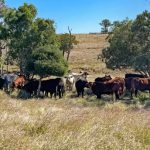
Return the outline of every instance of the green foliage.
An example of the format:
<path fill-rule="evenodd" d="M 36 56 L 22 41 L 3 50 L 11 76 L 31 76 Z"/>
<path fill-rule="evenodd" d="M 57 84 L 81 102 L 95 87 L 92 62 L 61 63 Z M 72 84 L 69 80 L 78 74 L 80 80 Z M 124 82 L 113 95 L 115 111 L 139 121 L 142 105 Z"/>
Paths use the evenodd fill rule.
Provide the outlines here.
<path fill-rule="evenodd" d="M 4 0 L 0 0 L 0 19 L 3 15 L 3 13 L 5 6 L 5 1 Z"/>
<path fill-rule="evenodd" d="M 40 75 L 41 77 L 47 75 L 53 75 L 60 76 L 64 75 L 67 70 L 68 64 L 67 66 L 67 62 L 64 59 L 62 54 L 59 49 L 58 49 L 54 46 L 44 46 L 39 48 L 38 48 L 34 50 L 31 56 L 31 58 L 26 67 L 26 68 L 29 72 L 33 71 L 36 74 Z"/>
<path fill-rule="evenodd" d="M 113 30 L 113 35 L 112 33 L 109 37 L 109 40 L 110 46 L 102 51 L 102 57 L 106 59 L 106 63 L 107 67 L 112 68 L 118 68 L 122 66 L 127 66 L 132 64 L 132 58 L 134 54 L 134 50 L 133 52 L 130 48 L 130 43 L 129 39 L 130 35 L 132 21 L 126 20 L 117 24 Z"/>
<path fill-rule="evenodd" d="M 59 37 L 61 46 L 60 45 L 60 50 L 64 51 L 63 52 L 63 56 L 66 52 L 67 54 L 73 47 L 73 45 L 77 45 L 78 43 L 78 41 L 77 41 L 75 36 L 73 35 L 69 36 L 71 35 L 67 33 L 63 34 L 62 33 Z"/>
<path fill-rule="evenodd" d="M 136 49 L 137 53 L 136 57 L 135 58 L 134 66 L 136 70 L 141 71 L 141 70 L 146 74 L 150 75 L 150 43 L 150 12 L 146 11 L 145 10 L 142 14 L 138 15 L 134 22 L 133 23 L 131 28 L 132 34 L 132 49 Z"/>
<path fill-rule="evenodd" d="M 142 105 L 143 103 L 144 105 L 144 103 L 147 99 L 147 93 L 141 93 L 138 95 L 139 101 Z"/>
<path fill-rule="evenodd" d="M 33 48 L 45 45 L 54 45 L 56 46 L 57 44 L 58 48 L 60 46 L 59 43 L 58 38 L 55 32 L 54 23 L 54 21 L 49 19 L 45 19 L 37 18 L 34 22 L 31 32 L 32 34 L 33 47 L 35 47 Z"/>
<path fill-rule="evenodd" d="M 10 56 L 17 61 L 18 65 L 19 65 L 21 70 L 23 71 L 23 66 L 26 62 L 26 61 L 32 50 L 32 42 L 30 36 L 31 38 L 31 31 L 34 18 L 35 20 L 36 14 L 37 12 L 35 7 L 33 5 L 29 5 L 25 3 L 25 4 L 17 9 L 9 9 L 4 17 L 4 23 L 1 31 L 2 33 L 0 38 L 6 41 L 8 45 L 9 49 L 9 56 Z M 9 39 L 9 43 L 8 41 Z"/>
<path fill-rule="evenodd" d="M 109 28 L 111 25 L 111 23 L 109 19 L 105 19 L 100 22 L 102 23 L 98 23 L 102 26 L 101 31 L 103 33 L 108 33 L 109 32 Z"/>
<path fill-rule="evenodd" d="M 131 21 L 127 19 L 121 22 L 114 22 L 112 30 L 112 32 L 108 37 L 110 45 L 108 48 L 104 49 L 102 53 L 102 57 L 105 58 L 107 67 L 111 68 L 130 67 L 134 68 L 134 69 L 143 73 L 147 75 L 150 75 L 150 48 L 150 14 L 148 11 L 144 11 L 142 14 L 138 15 L 136 19 L 133 21 Z"/>
<path fill-rule="evenodd" d="M 146 100 L 145 103 L 144 108 L 150 108 L 150 100 Z"/>
<path fill-rule="evenodd" d="M 9 39 L 8 48 L 9 46 L 9 57 L 10 57 L 17 62 L 19 67 L 20 67 L 20 71 L 25 72 L 26 72 L 26 68 L 25 66 L 31 62 L 27 62 L 30 60 L 33 50 L 41 46 L 47 45 L 51 45 L 57 48 L 58 49 L 60 45 L 58 39 L 57 34 L 56 36 L 54 25 L 54 21 L 49 19 L 43 19 L 39 18 L 35 19 L 36 17 L 37 12 L 36 8 L 32 5 L 29 5 L 25 3 L 22 7 L 21 5 L 18 9 L 11 9 L 11 10 L 7 12 L 6 16 L 4 18 L 4 24 L 1 30 L 2 33 L 0 38 L 4 40 L 5 38 L 5 40 Z"/>

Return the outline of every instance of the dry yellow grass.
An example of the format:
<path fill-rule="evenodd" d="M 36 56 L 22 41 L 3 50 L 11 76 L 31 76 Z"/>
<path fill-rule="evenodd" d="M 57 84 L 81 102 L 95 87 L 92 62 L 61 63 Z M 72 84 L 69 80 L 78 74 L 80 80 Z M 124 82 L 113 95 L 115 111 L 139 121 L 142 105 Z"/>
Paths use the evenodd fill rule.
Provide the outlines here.
<path fill-rule="evenodd" d="M 97 56 L 102 50 L 104 48 L 108 45 L 108 42 L 106 40 L 107 35 L 103 34 L 75 34 L 77 41 L 79 41 L 78 45 L 74 46 L 74 48 L 71 52 L 70 58 L 69 61 L 69 65 L 70 69 L 75 70 L 79 70 L 84 69 L 93 72 L 98 71 L 96 72 L 100 72 L 102 68 L 106 68 L 105 67 L 104 63 L 97 61 Z"/>
<path fill-rule="evenodd" d="M 38 100 L 34 99 L 28 100 L 22 100 L 12 99 L 3 93 L 1 91 L 0 96 L 0 149 L 3 150 L 60 150 L 118 150 L 122 149 L 123 150 L 150 150 L 150 119 L 149 110 L 141 108 L 135 109 L 133 110 L 131 106 L 126 106 L 125 104 L 118 102 L 113 104 L 107 103 L 101 106 L 99 105 L 85 105 L 87 100 L 79 98 L 74 98 L 70 99 L 68 95 L 64 99 L 58 100 L 50 99 Z"/>

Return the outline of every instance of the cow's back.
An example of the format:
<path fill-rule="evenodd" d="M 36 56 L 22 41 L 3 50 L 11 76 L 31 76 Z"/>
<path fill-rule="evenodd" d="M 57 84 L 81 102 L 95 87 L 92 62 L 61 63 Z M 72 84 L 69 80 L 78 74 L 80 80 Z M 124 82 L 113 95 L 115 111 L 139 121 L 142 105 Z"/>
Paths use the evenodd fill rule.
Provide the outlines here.
<path fill-rule="evenodd" d="M 134 78 L 133 80 L 132 78 L 131 84 L 132 90 L 142 90 L 140 91 L 146 90 L 150 90 L 150 78 Z"/>
<path fill-rule="evenodd" d="M 125 78 L 144 78 L 147 77 L 141 74 L 136 74 L 128 73 L 130 74 L 125 74 Z"/>

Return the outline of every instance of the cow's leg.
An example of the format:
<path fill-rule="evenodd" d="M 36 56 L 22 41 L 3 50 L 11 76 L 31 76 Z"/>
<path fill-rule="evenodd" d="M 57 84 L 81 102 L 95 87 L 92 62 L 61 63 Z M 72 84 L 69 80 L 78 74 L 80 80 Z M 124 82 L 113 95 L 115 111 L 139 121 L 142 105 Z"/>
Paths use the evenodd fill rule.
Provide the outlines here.
<path fill-rule="evenodd" d="M 74 82 L 71 86 L 73 92 L 74 86 Z"/>
<path fill-rule="evenodd" d="M 135 97 L 137 97 L 138 91 L 139 90 L 135 90 Z"/>
<path fill-rule="evenodd" d="M 80 96 L 80 92 L 77 92 L 77 96 L 79 97 Z"/>
<path fill-rule="evenodd" d="M 150 89 L 149 91 L 149 98 L 150 96 Z"/>
<path fill-rule="evenodd" d="M 84 88 L 82 91 L 82 99 L 84 96 Z"/>
<path fill-rule="evenodd" d="M 113 102 L 117 101 L 116 100 L 116 92 L 113 92 L 112 97 Z"/>
<path fill-rule="evenodd" d="M 55 91 L 54 94 L 55 99 L 56 99 L 57 93 L 57 91 Z"/>
<path fill-rule="evenodd" d="M 53 92 L 50 92 L 50 98 L 52 98 Z"/>
<path fill-rule="evenodd" d="M 48 93 L 49 92 L 45 91 L 45 96 L 48 97 Z"/>
<path fill-rule="evenodd" d="M 62 96 L 61 95 L 61 91 L 60 88 L 58 92 L 59 94 L 59 100 Z"/>
<path fill-rule="evenodd" d="M 130 91 L 131 95 L 130 99 L 133 99 L 133 95 L 134 91 L 132 88 Z"/>
<path fill-rule="evenodd" d="M 119 92 L 115 92 L 116 101 L 117 100 L 119 100 Z"/>

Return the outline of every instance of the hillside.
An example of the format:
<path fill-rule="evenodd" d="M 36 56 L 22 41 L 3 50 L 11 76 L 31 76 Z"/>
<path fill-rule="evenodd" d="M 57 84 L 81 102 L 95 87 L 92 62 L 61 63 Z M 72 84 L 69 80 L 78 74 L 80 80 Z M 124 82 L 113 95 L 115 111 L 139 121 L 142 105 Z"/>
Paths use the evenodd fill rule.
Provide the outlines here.
<path fill-rule="evenodd" d="M 114 70 L 114 71 L 107 68 L 106 67 L 105 63 L 100 60 L 97 60 L 97 55 L 101 53 L 103 48 L 106 48 L 109 44 L 107 40 L 106 39 L 108 35 L 106 34 L 74 34 L 79 43 L 77 44 L 79 45 L 74 46 L 73 50 L 71 52 L 69 60 L 69 69 L 74 71 L 78 72 L 82 70 L 87 71 L 90 73 L 89 79 L 92 81 L 95 77 L 100 76 L 102 76 L 106 74 L 109 74 L 114 77 L 119 75 L 120 76 L 124 77 L 125 72 L 126 73 L 133 72 L 133 70 L 121 69 L 123 70 Z"/>
<path fill-rule="evenodd" d="M 69 62 L 70 66 L 71 69 L 75 70 L 80 69 L 78 70 L 84 69 L 93 72 L 97 70 L 98 71 L 100 66 L 101 69 L 106 66 L 105 65 L 99 61 L 97 61 L 97 56 L 102 50 L 104 48 L 108 45 L 108 42 L 106 40 L 107 35 L 103 34 L 75 34 L 77 41 L 79 42 L 78 45 L 74 46 L 74 48 L 71 53 Z"/>

